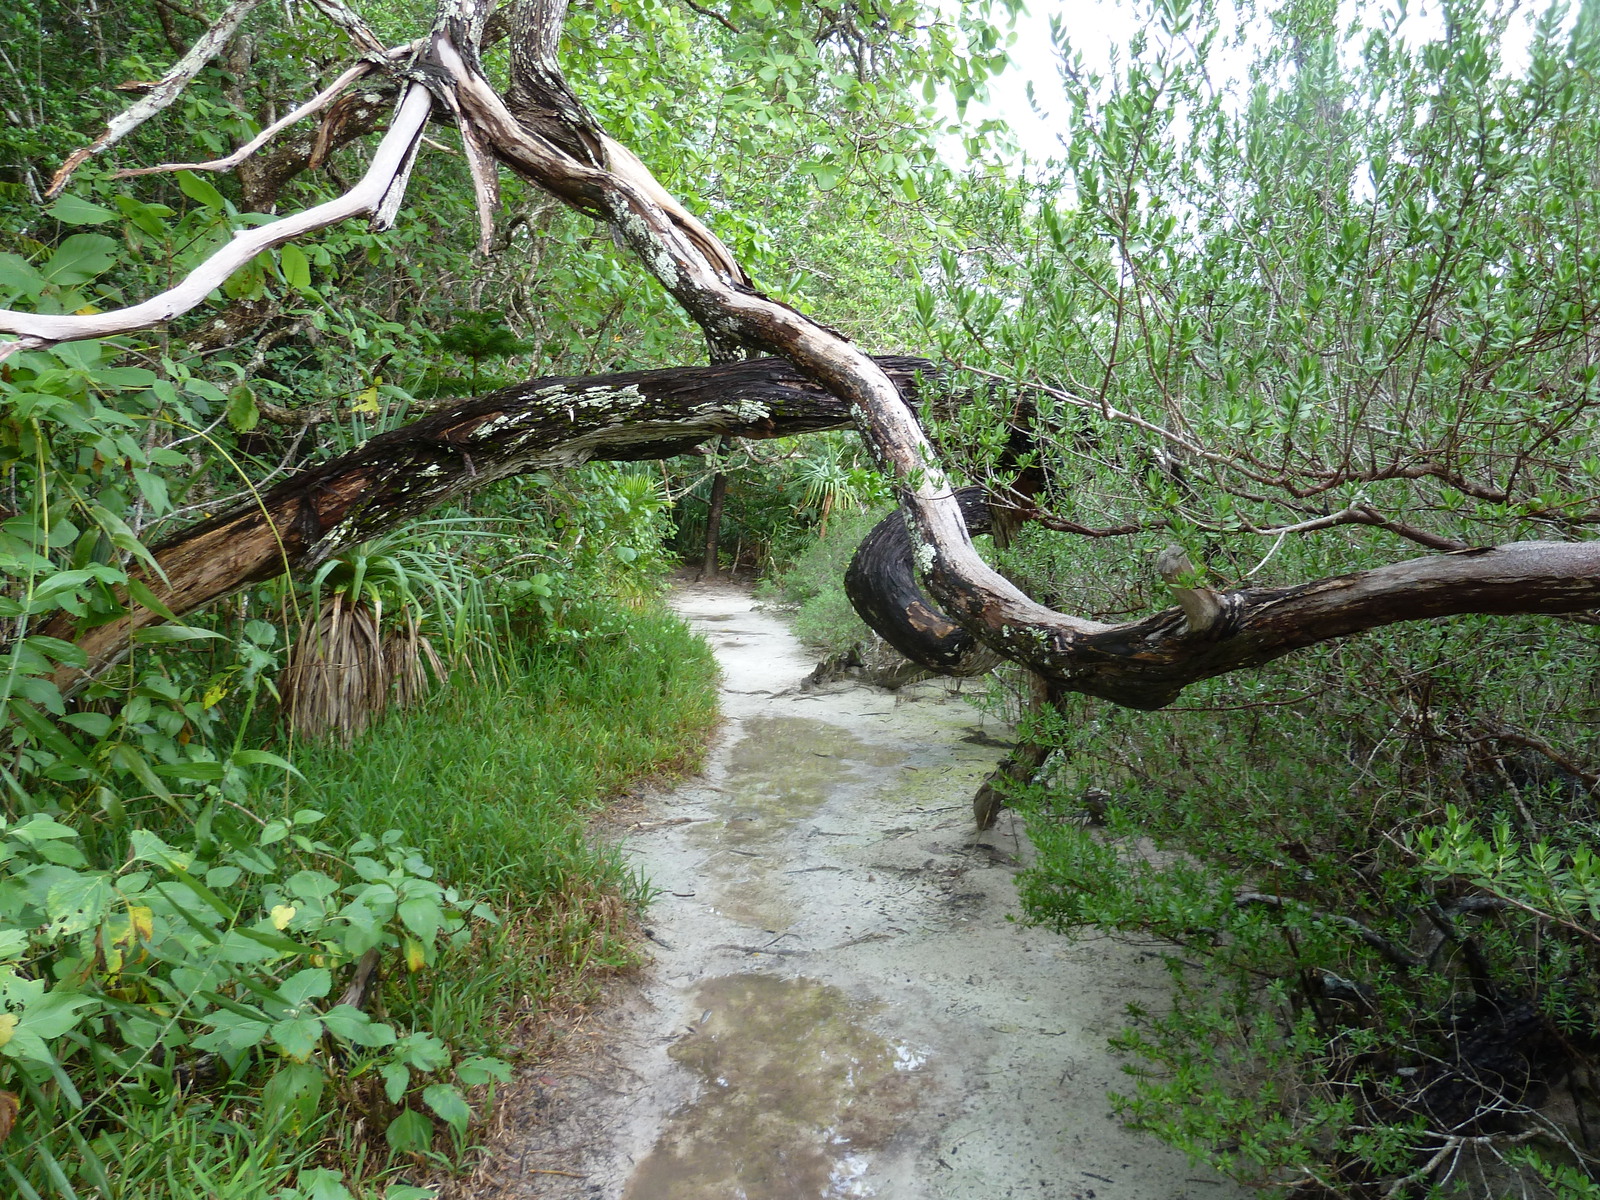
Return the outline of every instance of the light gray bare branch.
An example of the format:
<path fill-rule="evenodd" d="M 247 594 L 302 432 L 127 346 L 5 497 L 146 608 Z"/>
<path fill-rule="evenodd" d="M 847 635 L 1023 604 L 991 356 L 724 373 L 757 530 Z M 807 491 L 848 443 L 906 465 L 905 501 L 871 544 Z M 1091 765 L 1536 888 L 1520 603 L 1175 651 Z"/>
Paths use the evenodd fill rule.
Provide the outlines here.
<path fill-rule="evenodd" d="M 401 98 L 389 130 L 377 148 L 366 174 L 348 193 L 270 224 L 237 231 L 234 237 L 175 286 L 139 304 L 98 314 L 48 315 L 0 309 L 0 332 L 18 334 L 19 338 L 0 343 L 0 360 L 16 351 L 80 339 L 104 337 L 153 327 L 196 307 L 229 276 L 260 253 L 362 213 L 380 214 L 386 205 L 394 205 L 397 182 L 401 189 L 432 107 L 432 98 L 424 86 L 412 83 Z"/>
<path fill-rule="evenodd" d="M 169 69 L 151 90 L 110 121 L 104 131 L 94 141 L 72 153 L 53 176 L 45 196 L 52 198 L 60 194 L 78 167 L 90 157 L 115 145 L 145 122 L 169 107 L 207 64 L 219 53 L 260 0 L 234 0 L 180 60 Z"/>

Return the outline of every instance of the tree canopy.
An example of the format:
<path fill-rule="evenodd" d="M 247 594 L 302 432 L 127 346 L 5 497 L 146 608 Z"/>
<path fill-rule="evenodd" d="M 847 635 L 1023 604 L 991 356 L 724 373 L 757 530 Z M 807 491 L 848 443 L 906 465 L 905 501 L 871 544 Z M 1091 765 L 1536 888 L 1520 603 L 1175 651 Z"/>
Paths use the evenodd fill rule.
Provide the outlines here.
<path fill-rule="evenodd" d="M 235 806 L 276 756 L 244 745 L 272 639 L 262 600 L 285 571 L 358 607 L 403 571 L 367 544 L 508 477 L 535 481 L 511 505 L 574 561 L 587 553 L 556 472 L 597 462 L 635 463 L 848 426 L 859 435 L 899 508 L 859 553 L 848 584 L 861 616 L 910 658 L 940 672 L 978 674 L 1006 661 L 1028 675 L 1045 724 L 1085 695 L 1141 711 L 1171 706 L 1220 677 L 1253 704 L 1249 672 L 1298 651 L 1335 654 L 1348 636 L 1449 617 L 1538 614 L 1549 662 L 1588 655 L 1600 596 L 1600 459 L 1596 455 L 1600 23 L 1593 5 L 1537 13 L 1525 64 L 1501 59 L 1507 13 L 1451 0 L 1438 39 L 1406 37 L 1401 14 L 1296 0 L 1256 13 L 1250 38 L 1202 0 L 1163 0 L 1105 78 L 1072 60 L 1070 13 L 1057 24 L 1071 106 L 1058 157 L 1023 174 L 990 153 L 998 128 L 956 119 L 1005 63 L 1007 3 L 926 7 L 911 0 L 627 0 L 569 11 L 563 0 L 441 0 L 426 25 L 413 6 L 338 0 L 114 9 L 26 0 L 4 15 L 0 95 L 0 378 L 7 519 L 0 526 L 10 813 L 45 815 L 48 789 L 114 807 L 127 787 L 182 807 L 170 781 L 194 780 Z M 660 508 L 637 474 L 599 477 L 595 540 L 624 563 L 646 551 Z M 235 643 L 243 657 L 208 680 L 159 656 L 213 640 Z M 1581 759 L 1533 730 L 1510 731 L 1535 753 L 1595 790 Z M 519 612 L 548 618 L 556 581 L 547 571 L 519 580 Z M 256 632 L 223 638 L 203 614 L 229 597 Z M 1563 737 L 1589 719 L 1561 675 Z M 225 676 L 250 692 L 243 715 L 218 712 Z M 1231 80 L 1221 62 L 1253 57 Z"/>

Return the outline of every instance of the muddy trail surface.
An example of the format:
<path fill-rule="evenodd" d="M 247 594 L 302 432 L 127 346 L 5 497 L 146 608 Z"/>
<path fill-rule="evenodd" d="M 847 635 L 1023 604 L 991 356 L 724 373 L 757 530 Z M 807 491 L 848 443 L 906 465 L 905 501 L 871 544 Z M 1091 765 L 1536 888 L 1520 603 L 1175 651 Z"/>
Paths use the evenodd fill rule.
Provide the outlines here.
<path fill-rule="evenodd" d="M 1130 1084 L 1106 1043 L 1129 1002 L 1160 1006 L 1166 977 L 1155 954 L 1105 937 L 1074 941 L 1014 923 L 1016 873 L 1029 857 L 1021 827 L 1008 812 L 991 833 L 973 835 L 969 798 L 1004 750 L 1003 732 L 937 682 L 893 693 L 851 685 L 801 689 L 813 662 L 778 617 L 756 610 L 746 592 L 723 586 L 686 586 L 674 605 L 713 645 L 722 667 L 725 722 L 702 777 L 652 800 L 624 838 L 630 858 L 660 892 L 646 919 L 653 962 L 586 1030 L 594 1050 L 540 1078 L 502 1113 L 504 1132 L 477 1195 L 593 1200 L 796 1200 L 855 1196 L 896 1200 L 1238 1200 L 1242 1193 L 1112 1117 L 1106 1091 Z"/>

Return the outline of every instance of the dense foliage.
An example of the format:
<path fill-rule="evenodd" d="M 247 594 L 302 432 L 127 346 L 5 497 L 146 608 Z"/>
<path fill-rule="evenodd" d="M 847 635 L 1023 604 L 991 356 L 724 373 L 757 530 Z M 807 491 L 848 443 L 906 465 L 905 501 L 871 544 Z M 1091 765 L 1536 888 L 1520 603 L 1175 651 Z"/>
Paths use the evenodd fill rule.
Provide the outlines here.
<path fill-rule="evenodd" d="M 1177 541 L 1216 586 L 1302 582 L 1432 548 L 1458 550 L 1522 538 L 1590 538 L 1600 516 L 1597 429 L 1595 148 L 1600 135 L 1600 30 L 1594 9 L 1541 11 L 1525 64 L 1499 59 L 1507 16 L 1450 3 L 1438 40 L 1401 37 L 1395 12 L 1341 25 L 1332 4 L 1287 4 L 1265 15 L 1249 80 L 1227 88 L 1217 76 L 1229 33 L 1206 5 L 1163 2 L 1112 78 L 1073 75 L 1074 113 L 1057 173 L 1036 187 L 973 198 L 999 227 L 994 250 L 948 253 L 920 311 L 983 398 L 946 423 L 970 476 L 1005 488 L 1019 467 L 1003 436 L 1007 423 L 1034 428 L 1037 523 L 1005 555 L 1015 576 L 1059 607 L 1113 620 L 1161 603 L 1150 555 Z M 1327 1195 L 1511 1194 L 1538 1179 L 1571 1195 L 1593 1195 L 1587 1066 L 1597 1047 L 1596 707 L 1593 621 L 1481 619 L 1388 629 L 1254 673 L 1195 685 L 1166 713 L 1142 716 L 1071 698 L 1035 721 L 1034 736 L 1057 748 L 1029 804 L 1040 860 L 1023 889 L 1032 918 L 1065 929 L 1100 923 L 1178 942 L 1173 1010 L 1142 1014 L 1126 1045 L 1145 1060 L 1126 1111 L 1243 1180 Z"/>
<path fill-rule="evenodd" d="M 852 436 L 740 447 L 658 469 L 592 466 L 486 490 L 463 509 L 348 551 L 307 579 L 247 589 L 203 617 L 148 628 L 116 669 L 86 683 L 67 633 L 158 602 L 131 574 L 160 537 L 454 396 L 534 375 L 616 370 L 703 358 L 693 328 L 590 222 L 510 179 L 491 255 L 470 255 L 471 189 L 454 133 L 438 128 L 392 231 L 342 226 L 260 258 L 164 331 L 12 355 L 0 370 L 0 554 L 6 756 L 0 770 L 0 1128 L 7 1181 L 25 1194 L 187 1195 L 155 1145 L 182 1145 L 209 1192 L 290 1200 L 380 1186 L 390 1169 L 459 1159 L 476 1101 L 502 1077 L 500 992 L 552 1002 L 580 987 L 563 968 L 620 961 L 617 920 L 637 884 L 584 841 L 574 805 L 683 754 L 705 722 L 706 661 L 639 606 L 659 581 L 668 540 L 696 555 L 712 476 L 729 473 L 722 549 L 733 566 L 799 560 L 787 586 L 836 632 L 841 532 L 887 495 Z M 564 62 L 587 104 L 729 245 L 760 287 L 882 349 L 936 354 L 953 368 L 925 415 L 958 472 L 1016 500 L 1032 520 L 997 553 L 1008 574 L 1060 608 L 1111 620 L 1163 606 L 1149 554 L 1177 541 L 1215 584 L 1298 582 L 1429 550 L 1462 552 L 1512 538 L 1589 539 L 1599 518 L 1595 356 L 1600 41 L 1595 7 L 1541 12 L 1526 63 L 1500 61 L 1505 14 L 1450 0 L 1440 38 L 1401 37 L 1401 13 L 1304 0 L 1245 10 L 1243 38 L 1202 0 L 1160 0 L 1110 76 L 1072 67 L 1061 160 L 1024 178 L 940 161 L 941 132 L 981 151 L 982 126 L 940 131 L 932 101 L 967 102 L 1002 63 L 1001 6 L 739 0 L 723 8 L 624 0 L 571 13 Z M 1177 942 L 1171 1011 L 1141 1014 L 1125 1044 L 1145 1062 L 1129 1113 L 1248 1182 L 1353 1197 L 1548 1185 L 1589 1196 L 1597 922 L 1594 623 L 1584 617 L 1399 627 L 1201 686 L 1153 717 L 1067 700 L 1030 728 L 1057 751 L 1025 799 L 1040 857 L 1023 890 L 1030 917 L 1068 931 L 1095 922 Z M 117 177 L 116 168 L 223 154 L 328 80 L 349 55 L 339 35 L 302 12 L 266 4 L 172 108 L 42 204 L 48 172 L 203 29 L 190 8 L 21 0 L 0 19 L 0 306 L 56 313 L 114 307 L 155 290 L 241 229 L 340 192 L 360 171 L 393 90 L 364 90 L 239 172 Z M 497 767 L 438 773 L 463 742 L 508 735 L 491 717 L 512 696 L 528 713 Z M 396 41 L 419 32 L 409 6 L 377 3 L 367 15 Z M 346 991 L 366 960 L 381 961 L 382 1008 Z M 553 749 L 578 719 L 599 757 L 578 762 Z M 1229 86 L 1224 61 L 1254 50 L 1249 77 Z M 440 795 L 456 796 L 448 829 L 428 815 Z M 500 973 L 511 945 L 533 966 Z"/>

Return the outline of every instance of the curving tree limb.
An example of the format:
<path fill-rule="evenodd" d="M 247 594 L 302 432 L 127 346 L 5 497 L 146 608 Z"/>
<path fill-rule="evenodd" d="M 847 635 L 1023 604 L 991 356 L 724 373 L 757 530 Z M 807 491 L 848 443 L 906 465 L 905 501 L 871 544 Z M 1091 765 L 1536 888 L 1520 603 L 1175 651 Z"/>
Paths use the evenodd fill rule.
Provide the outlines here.
<path fill-rule="evenodd" d="M 145 328 L 199 303 L 208 292 L 258 251 L 360 211 L 385 221 L 399 205 L 432 94 L 457 118 L 472 155 L 481 204 L 493 203 L 484 161 L 488 155 L 576 209 L 604 221 L 718 345 L 782 356 L 818 393 L 842 400 L 895 487 L 907 524 L 906 552 L 936 611 L 987 650 L 1028 667 L 1053 689 L 1086 693 L 1138 708 L 1160 708 L 1197 680 L 1264 663 L 1303 646 L 1402 621 L 1465 613 L 1572 612 L 1600 607 L 1600 542 L 1529 542 L 1489 549 L 1465 549 L 1288 588 L 1252 588 L 1216 594 L 1202 621 L 1188 621 L 1177 609 L 1114 626 L 1056 611 L 1037 603 L 987 565 L 974 549 L 959 499 L 894 379 L 842 335 L 755 291 L 728 249 L 664 189 L 636 157 L 605 134 L 567 86 L 555 56 L 567 0 L 522 0 L 512 22 L 511 86 L 502 98 L 484 74 L 477 56 L 490 0 L 441 0 L 431 34 L 403 75 L 412 83 L 365 179 L 350 195 L 237 239 L 171 293 L 118 312 L 85 317 L 40 317 L 0 312 L 0 329 L 24 335 L 1 349 Z M 356 535 L 378 498 L 407 514 L 433 491 L 373 491 L 358 470 L 294 505 L 294 518 L 306 531 L 287 538 L 313 557 L 335 531 Z M 230 569 L 243 581 L 267 561 L 234 556 L 236 526 L 207 524 L 187 544 L 210 546 L 215 560 L 183 562 L 210 579 Z M 509 463 L 527 432 L 516 423 L 479 421 L 469 432 L 441 439 L 471 475 L 477 446 L 506 448 Z M 641 411 L 619 415 L 617 429 L 636 428 L 639 443 L 682 444 L 674 418 L 659 428 Z M 216 590 L 174 577 L 174 595 L 190 606 Z M 365 25 L 339 0 L 316 0 L 357 34 Z M 576 433 L 567 442 L 581 451 L 585 435 L 576 400 L 567 415 Z M 102 659 L 116 632 L 88 634 Z M 1385 469 L 1385 476 L 1443 469 L 1420 465 Z M 1151 426 L 1159 436 L 1184 443 L 1180 436 Z M 1205 459 L 1205 446 L 1182 447 Z"/>
<path fill-rule="evenodd" d="M 596 460 L 639 461 L 695 452 L 703 442 L 725 436 L 762 439 L 840 428 L 851 421 L 846 405 L 807 380 L 785 361 L 771 358 L 705 366 L 591 376 L 539 378 L 462 403 L 371 439 L 355 450 L 301 472 L 246 503 L 232 507 L 157 544 L 151 551 L 159 570 L 141 576 L 164 606 L 179 616 L 197 610 L 249 584 L 289 572 L 307 572 L 343 548 L 369 538 L 493 481 L 533 471 Z M 79 633 L 75 641 L 89 655 L 89 676 L 120 657 L 133 631 L 161 620 L 153 611 L 136 607 L 120 620 Z M 914 358 L 884 358 L 880 365 L 910 396 L 932 364 Z M 48 632 L 55 637 L 73 636 L 72 619 L 62 616 Z M 70 686 L 81 673 L 62 678 Z"/>

